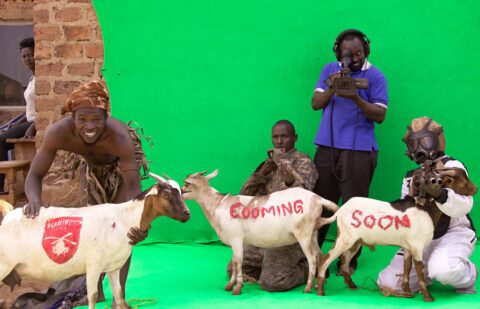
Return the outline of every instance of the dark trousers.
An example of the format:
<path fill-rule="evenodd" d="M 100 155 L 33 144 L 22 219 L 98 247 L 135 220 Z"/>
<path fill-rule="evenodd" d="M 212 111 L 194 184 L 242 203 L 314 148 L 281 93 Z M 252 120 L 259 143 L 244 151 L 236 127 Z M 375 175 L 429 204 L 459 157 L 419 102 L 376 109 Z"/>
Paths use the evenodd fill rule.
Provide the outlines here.
<path fill-rule="evenodd" d="M 317 168 L 319 176 L 314 189 L 314 192 L 324 198 L 338 204 L 341 198 L 343 203 L 356 196 L 364 197 L 368 197 L 369 193 L 369 189 L 377 163 L 377 152 L 359 151 L 346 150 L 319 146 L 315 155 L 314 162 Z M 320 248 L 326 237 L 330 225 L 326 225 L 321 228 L 318 233 L 318 241 Z M 324 208 L 322 216 L 327 218 L 333 214 Z M 351 261 L 356 264 L 356 257 Z"/>
<path fill-rule="evenodd" d="M 11 138 L 19 138 L 24 136 L 27 130 L 33 122 L 25 122 L 10 129 L 5 130 L 0 133 L 0 161 L 4 161 L 8 160 L 8 150 L 12 150 L 14 145 L 6 142 L 6 139 Z M 0 191 L 4 191 L 4 180 L 5 176 L 4 174 L 0 174 Z"/>

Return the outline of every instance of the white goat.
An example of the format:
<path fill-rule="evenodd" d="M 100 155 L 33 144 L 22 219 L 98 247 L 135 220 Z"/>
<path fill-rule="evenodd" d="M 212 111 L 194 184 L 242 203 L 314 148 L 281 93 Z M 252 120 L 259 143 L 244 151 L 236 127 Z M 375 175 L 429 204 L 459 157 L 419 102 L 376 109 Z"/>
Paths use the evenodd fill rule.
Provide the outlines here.
<path fill-rule="evenodd" d="M 190 213 L 181 196 L 179 184 L 172 180 L 165 181 L 159 176 L 151 174 L 158 183 L 142 193 L 134 199 L 120 204 L 105 204 L 80 208 L 62 208 L 56 207 L 42 208 L 38 217 L 30 219 L 23 216 L 21 208 L 8 212 L 0 226 L 0 282 L 11 272 L 16 271 L 20 276 L 30 277 L 49 282 L 65 279 L 75 275 L 86 273 L 86 279 L 89 308 L 94 308 L 97 296 L 97 284 L 101 273 L 106 271 L 117 308 L 126 308 L 127 306 L 121 292 L 119 277 L 120 269 L 131 254 L 132 249 L 127 234 L 132 227 L 138 227 L 145 230 L 156 217 L 165 215 L 185 223 L 190 217 Z"/>
<path fill-rule="evenodd" d="M 309 274 L 307 284 L 304 291 L 309 293 L 313 286 L 317 262 L 321 254 L 317 241 L 317 230 L 322 226 L 325 219 L 321 217 L 323 206 L 334 212 L 338 209 L 338 205 L 302 188 L 292 188 L 263 196 L 246 196 L 240 195 L 234 196 L 221 194 L 209 185 L 208 181 L 217 175 L 219 171 L 215 171 L 204 177 L 205 172 L 188 175 L 182 190 L 184 200 L 194 199 L 200 204 L 208 220 L 221 240 L 226 244 L 232 247 L 233 252 L 232 263 L 232 276 L 224 290 L 233 291 L 234 296 L 240 294 L 243 285 L 242 268 L 244 244 L 264 248 L 274 248 L 299 243 L 309 263 Z"/>
<path fill-rule="evenodd" d="M 434 227 L 432 220 L 427 210 L 416 204 L 414 199 L 410 197 L 390 203 L 362 197 L 354 197 L 347 202 L 331 217 L 325 220 L 331 223 L 337 219 L 338 235 L 333 248 L 321 258 L 319 265 L 317 288 L 318 295 L 324 295 L 325 273 L 329 266 L 338 256 L 342 255 L 340 275 L 344 276 L 345 283 L 354 290 L 356 286 L 351 279 L 349 269 L 350 261 L 362 244 L 372 247 L 376 245 L 395 245 L 403 248 L 405 261 L 403 287 L 407 294 L 410 290 L 408 286 L 408 277 L 412 264 L 412 255 L 419 281 L 419 288 L 426 302 L 434 300 L 426 288 L 425 279 L 425 271 L 422 259 L 423 249 L 429 244 L 433 237 Z"/>

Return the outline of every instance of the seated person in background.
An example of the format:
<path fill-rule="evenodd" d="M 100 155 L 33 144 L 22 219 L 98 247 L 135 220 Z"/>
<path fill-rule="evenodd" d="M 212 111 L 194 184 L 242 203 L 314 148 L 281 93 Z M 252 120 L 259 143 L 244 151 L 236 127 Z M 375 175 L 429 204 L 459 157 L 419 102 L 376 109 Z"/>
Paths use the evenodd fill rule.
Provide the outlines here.
<path fill-rule="evenodd" d="M 318 176 L 316 167 L 308 155 L 299 152 L 294 148 L 297 138 L 293 124 L 287 120 L 280 120 L 273 125 L 272 132 L 272 142 L 275 148 L 268 151 L 266 160 L 259 165 L 255 171 L 242 186 L 240 194 L 249 196 L 264 195 L 294 187 L 302 187 L 312 191 Z M 244 249 L 243 275 L 259 282 L 262 289 L 269 291 L 284 291 L 306 283 L 308 276 L 308 263 L 299 244 L 273 249 L 265 249 L 249 246 Z M 231 277 L 231 262 L 226 269 Z"/>
<path fill-rule="evenodd" d="M 29 137 L 35 135 L 35 72 L 34 49 L 35 46 L 33 38 L 26 38 L 20 42 L 20 50 L 22 62 L 28 69 L 32 71 L 32 76 L 25 91 L 24 95 L 26 103 L 26 113 L 17 119 L 10 122 L 5 127 L 0 133 L 0 161 L 4 161 L 8 160 L 8 150 L 13 149 L 13 144 L 7 143 L 5 139 L 12 138 Z M 4 174 L 0 174 L 0 194 L 5 194 L 8 192 L 4 192 Z"/>
<path fill-rule="evenodd" d="M 475 293 L 475 285 L 478 272 L 477 268 L 470 259 L 477 240 L 474 228 L 469 214 L 473 206 L 473 196 L 460 194 L 449 188 L 443 188 L 428 181 L 424 181 L 425 177 L 418 175 L 425 172 L 418 169 L 407 173 L 404 179 L 401 194 L 401 199 L 408 195 L 416 197 L 422 189 L 429 196 L 431 196 L 442 214 L 434 228 L 434 235 L 433 240 L 424 250 L 423 257 L 427 275 L 427 285 L 433 278 L 445 285 L 450 285 L 456 288 L 457 293 L 466 293 L 471 294 Z M 433 161 L 436 169 L 449 168 L 457 168 L 467 172 L 463 163 L 444 154 L 446 144 L 442 126 L 431 119 L 426 117 L 413 119 L 404 138 L 407 148 L 407 155 L 418 164 L 423 164 L 426 160 Z M 390 263 L 379 275 L 377 282 L 381 292 L 386 295 L 408 296 L 402 290 L 402 278 L 404 266 L 403 250 L 399 250 Z M 410 290 L 415 293 L 419 290 L 417 272 L 412 268 L 410 275 Z M 415 171 L 415 180 L 411 183 Z"/>

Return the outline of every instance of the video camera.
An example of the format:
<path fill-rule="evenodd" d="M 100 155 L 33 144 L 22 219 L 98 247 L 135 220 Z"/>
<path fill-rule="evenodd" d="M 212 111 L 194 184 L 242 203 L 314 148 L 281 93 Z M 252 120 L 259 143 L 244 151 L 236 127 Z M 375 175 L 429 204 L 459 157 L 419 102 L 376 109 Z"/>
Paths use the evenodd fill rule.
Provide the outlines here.
<path fill-rule="evenodd" d="M 351 72 L 349 67 L 351 62 L 351 52 L 347 48 L 342 54 L 341 62 L 342 68 L 340 72 L 341 76 L 333 80 L 333 84 L 327 79 L 327 85 L 332 87 L 333 91 L 336 95 L 353 95 L 357 89 L 366 89 L 368 86 L 368 79 L 364 78 L 353 78 L 350 76 Z"/>

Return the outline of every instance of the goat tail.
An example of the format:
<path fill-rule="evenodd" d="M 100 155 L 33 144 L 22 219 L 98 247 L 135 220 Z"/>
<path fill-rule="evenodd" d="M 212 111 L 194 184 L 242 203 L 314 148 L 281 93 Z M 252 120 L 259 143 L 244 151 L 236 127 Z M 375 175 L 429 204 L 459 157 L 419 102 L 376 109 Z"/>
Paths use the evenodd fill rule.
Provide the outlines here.
<path fill-rule="evenodd" d="M 324 198 L 322 198 L 322 206 L 323 206 L 330 211 L 335 213 L 339 208 L 339 206 L 335 203 L 331 202 L 331 201 Z"/>
<path fill-rule="evenodd" d="M 316 220 L 316 229 L 318 229 L 323 226 L 327 224 L 330 224 L 336 220 L 337 215 L 336 213 L 339 208 L 339 206 L 335 203 L 334 203 L 327 199 L 320 197 L 318 197 L 319 201 L 319 204 L 326 209 L 334 213 L 332 216 L 326 218 L 321 216 Z"/>
<path fill-rule="evenodd" d="M 332 223 L 336 220 L 337 216 L 337 214 L 336 213 L 331 216 L 326 218 L 325 217 L 321 217 L 317 218 L 315 226 L 315 229 L 319 230 L 322 226 L 327 225 Z"/>
<path fill-rule="evenodd" d="M 3 217 L 5 217 L 7 213 L 13 210 L 13 206 L 11 204 L 4 200 L 0 199 L 0 213 L 1 213 Z"/>

